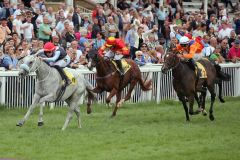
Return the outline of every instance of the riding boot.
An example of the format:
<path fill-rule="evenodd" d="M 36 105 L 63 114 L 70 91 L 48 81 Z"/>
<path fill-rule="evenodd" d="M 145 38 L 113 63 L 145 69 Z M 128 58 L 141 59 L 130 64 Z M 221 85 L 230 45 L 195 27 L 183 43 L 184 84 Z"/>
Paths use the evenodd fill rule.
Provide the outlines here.
<path fill-rule="evenodd" d="M 124 69 L 123 71 L 121 60 L 115 60 L 115 61 L 120 72 L 121 77 L 123 74 L 124 76 Z"/>
<path fill-rule="evenodd" d="M 197 70 L 197 79 L 199 79 L 201 73 L 200 72 L 195 61 L 193 59 L 189 59 L 189 65 L 191 69 L 195 72 L 196 68 Z"/>
<path fill-rule="evenodd" d="M 65 84 L 64 83 L 65 87 L 71 84 L 71 82 L 68 78 L 64 72 L 63 68 L 59 67 L 60 66 L 57 67 L 55 66 L 59 72 L 62 79 L 64 80 Z"/>

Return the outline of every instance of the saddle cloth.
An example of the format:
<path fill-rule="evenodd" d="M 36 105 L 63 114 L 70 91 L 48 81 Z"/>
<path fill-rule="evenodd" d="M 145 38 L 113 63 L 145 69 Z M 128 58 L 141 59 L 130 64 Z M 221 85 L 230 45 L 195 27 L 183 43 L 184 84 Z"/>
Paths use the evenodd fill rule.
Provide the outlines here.
<path fill-rule="evenodd" d="M 121 60 L 123 71 L 124 69 L 124 74 L 131 68 L 131 64 L 130 66 L 125 59 L 123 59 Z M 117 70 L 119 71 L 119 67 L 118 69 L 116 62 L 112 60 L 112 62 Z"/>
<path fill-rule="evenodd" d="M 72 73 L 68 71 L 66 70 L 68 69 L 63 68 L 65 69 L 63 69 L 65 74 L 71 82 L 71 84 L 75 85 L 76 83 L 76 79 L 73 74 L 74 73 Z"/>
<path fill-rule="evenodd" d="M 195 70 L 196 76 L 199 72 L 200 73 L 199 78 L 207 78 L 207 73 L 205 68 L 201 63 L 197 62 L 196 61 L 197 68 Z M 197 71 L 198 69 L 199 71 L 200 72 Z"/>

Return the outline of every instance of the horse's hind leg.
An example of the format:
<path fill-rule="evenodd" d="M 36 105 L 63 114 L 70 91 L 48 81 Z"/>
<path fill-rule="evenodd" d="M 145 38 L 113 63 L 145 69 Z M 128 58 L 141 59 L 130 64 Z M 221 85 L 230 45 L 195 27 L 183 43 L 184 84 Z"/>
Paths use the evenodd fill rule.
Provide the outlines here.
<path fill-rule="evenodd" d="M 77 117 L 78 123 L 78 128 L 82 128 L 81 124 L 80 111 L 79 107 L 77 105 L 74 110 L 75 113 Z"/>
<path fill-rule="evenodd" d="M 30 115 L 33 111 L 40 99 L 40 96 L 36 94 L 34 94 L 33 102 L 31 106 L 29 108 L 23 119 L 19 121 L 16 125 L 16 126 L 20 126 L 21 127 L 29 117 Z"/>
<path fill-rule="evenodd" d="M 130 84 L 130 86 L 127 94 L 124 99 L 124 101 L 126 101 L 130 99 L 131 98 L 131 94 L 137 82 L 136 80 L 132 80 Z"/>
<path fill-rule="evenodd" d="M 219 95 L 218 96 L 221 103 L 225 103 L 225 101 L 222 95 L 222 80 L 221 80 L 216 84 L 218 84 L 219 90 Z"/>
<path fill-rule="evenodd" d="M 209 111 L 209 119 L 212 121 L 215 119 L 213 113 L 213 105 L 215 100 L 216 94 L 215 95 L 214 85 L 210 86 L 208 86 L 208 89 L 211 95 L 211 103 Z"/>
<path fill-rule="evenodd" d="M 65 130 L 72 118 L 72 115 L 75 109 L 75 106 L 72 104 L 71 103 L 69 110 L 64 124 L 62 128 L 62 130 Z"/>

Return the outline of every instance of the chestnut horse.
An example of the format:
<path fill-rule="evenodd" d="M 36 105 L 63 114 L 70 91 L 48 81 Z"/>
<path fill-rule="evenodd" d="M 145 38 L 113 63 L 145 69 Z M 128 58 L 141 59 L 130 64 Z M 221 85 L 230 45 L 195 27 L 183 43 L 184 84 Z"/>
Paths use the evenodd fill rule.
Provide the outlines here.
<path fill-rule="evenodd" d="M 165 59 L 164 63 L 162 67 L 162 72 L 165 73 L 169 70 L 172 69 L 173 81 L 173 86 L 176 92 L 179 99 L 182 103 L 185 111 L 186 119 L 187 121 L 191 120 L 189 118 L 189 114 L 191 115 L 199 113 L 199 111 L 194 112 L 193 110 L 194 98 L 196 98 L 198 102 L 197 92 L 201 92 L 201 101 L 197 103 L 201 103 L 203 111 L 205 107 L 206 88 L 208 89 L 211 95 L 211 103 L 209 113 L 209 117 L 212 122 L 214 119 L 213 110 L 213 106 L 215 99 L 216 94 L 215 93 L 215 82 L 217 78 L 217 75 L 216 70 L 214 66 L 210 61 L 204 59 L 197 61 L 199 62 L 205 67 L 207 78 L 201 78 L 197 80 L 196 74 L 195 73 L 189 66 L 186 62 L 181 61 L 181 59 L 174 53 L 167 53 L 164 58 Z M 189 110 L 187 105 L 186 98 L 188 99 L 189 105 Z"/>
<path fill-rule="evenodd" d="M 120 76 L 120 74 L 112 62 L 108 59 L 106 60 L 102 57 L 98 55 L 98 51 L 96 50 L 91 50 L 87 55 L 88 62 L 88 67 L 91 71 L 95 66 L 97 71 L 96 76 L 96 86 L 93 90 L 93 92 L 98 93 L 100 93 L 104 91 L 110 92 L 109 96 L 106 99 L 106 103 L 109 104 L 111 99 L 115 94 L 116 96 L 116 104 L 112 114 L 112 118 L 113 117 L 115 116 L 118 109 L 122 104 L 124 102 L 130 99 L 131 98 L 131 94 L 137 82 L 140 84 L 141 88 L 143 91 L 147 91 L 151 89 L 152 80 L 143 80 L 141 74 L 140 70 L 138 66 L 134 61 L 130 59 L 126 59 L 127 62 L 131 67 L 124 75 Z M 130 86 L 128 91 L 126 95 L 122 100 L 121 98 L 121 94 L 122 90 L 129 84 L 130 84 Z"/>

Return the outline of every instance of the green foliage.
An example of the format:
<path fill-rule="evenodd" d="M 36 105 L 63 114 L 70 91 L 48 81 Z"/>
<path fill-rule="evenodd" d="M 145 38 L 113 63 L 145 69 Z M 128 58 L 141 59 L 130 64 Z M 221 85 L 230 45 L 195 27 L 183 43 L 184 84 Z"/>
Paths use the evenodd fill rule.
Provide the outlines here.
<path fill-rule="evenodd" d="M 81 110 L 82 116 L 82 129 L 78 129 L 75 115 L 66 131 L 62 132 L 61 128 L 65 120 L 67 112 L 67 108 L 57 108 L 52 111 L 45 107 L 44 121 L 45 125 L 41 127 L 37 127 L 38 111 L 38 107 L 25 125 L 21 128 L 15 126 L 16 122 L 22 118 L 26 111 L 22 109 L 9 110 L 5 109 L 0 109 L 0 158 L 11 158 L 25 160 L 156 160 L 160 159 L 177 160 L 191 160 L 195 159 L 200 160 L 227 160 L 225 159 L 238 160 L 240 156 L 240 107 L 240 98 L 229 98 L 225 104 L 215 102 L 215 121 L 211 122 L 208 118 L 201 115 L 191 116 L 191 122 L 186 122 L 183 107 L 178 101 L 168 101 L 162 102 L 158 105 L 154 102 L 135 104 L 134 105 L 126 104 L 120 109 L 116 117 L 111 119 L 110 116 L 112 110 L 103 105 L 94 105 L 92 115 L 86 115 L 86 106 L 82 106 Z M 207 109 L 209 108 L 209 104 L 207 104 Z"/>

